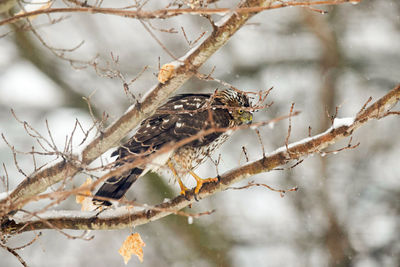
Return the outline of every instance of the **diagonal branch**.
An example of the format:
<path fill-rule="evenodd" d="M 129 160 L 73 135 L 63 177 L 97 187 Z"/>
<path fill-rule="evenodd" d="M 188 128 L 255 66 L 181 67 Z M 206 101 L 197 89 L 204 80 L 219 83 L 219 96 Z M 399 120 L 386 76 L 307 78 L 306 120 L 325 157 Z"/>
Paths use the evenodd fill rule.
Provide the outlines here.
<path fill-rule="evenodd" d="M 373 119 L 380 119 L 392 114 L 399 115 L 400 113 L 390 111 L 397 103 L 400 99 L 400 83 L 399 85 L 377 101 L 365 109 L 363 108 L 354 118 L 336 119 L 332 127 L 320 134 L 280 148 L 268 155 L 258 160 L 227 172 L 220 176 L 220 182 L 205 184 L 200 191 L 198 197 L 205 198 L 227 189 L 232 184 L 256 174 L 269 171 L 292 160 L 296 160 L 316 152 L 318 152 L 339 140 L 351 135 L 358 128 Z M 11 220 L 6 222 L 1 226 L 4 233 L 18 232 L 17 233 L 34 230 L 54 228 L 57 229 L 73 229 L 77 230 L 100 229 L 117 229 L 128 228 L 148 223 L 172 214 L 176 214 L 180 210 L 194 203 L 195 201 L 193 190 L 186 195 L 187 199 L 183 196 L 179 196 L 168 202 L 163 203 L 147 209 L 140 208 L 140 210 L 132 211 L 132 208 L 122 207 L 117 210 L 107 210 L 96 217 L 95 212 L 65 211 L 61 211 L 57 212 L 53 211 L 40 214 L 40 219 L 34 219 L 22 220 L 17 223 Z"/>

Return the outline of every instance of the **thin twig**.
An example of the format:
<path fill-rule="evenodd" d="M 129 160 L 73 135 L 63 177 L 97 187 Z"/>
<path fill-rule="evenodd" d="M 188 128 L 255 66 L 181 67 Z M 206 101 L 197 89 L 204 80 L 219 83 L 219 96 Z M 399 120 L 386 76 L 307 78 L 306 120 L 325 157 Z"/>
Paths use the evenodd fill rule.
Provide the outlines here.
<path fill-rule="evenodd" d="M 5 173 L 4 180 L 2 178 L 3 185 L 4 183 L 5 191 L 8 192 L 9 190 L 9 178 L 7 169 L 5 164 L 3 162 L 2 166 L 3 164 L 3 168 Z"/>
<path fill-rule="evenodd" d="M 22 258 L 14 249 L 10 248 L 9 247 L 4 245 L 0 242 L 0 247 L 4 248 L 6 250 L 15 256 L 22 265 L 26 267 L 28 266 L 24 260 Z"/>
<path fill-rule="evenodd" d="M 242 146 L 242 151 L 246 159 L 246 162 L 249 162 L 249 159 L 247 150 L 245 146 Z"/>
<path fill-rule="evenodd" d="M 293 188 L 285 190 L 272 188 L 272 187 L 266 184 L 258 183 L 254 183 L 254 181 L 249 181 L 247 185 L 239 187 L 229 187 L 226 189 L 238 190 L 247 189 L 251 187 L 258 186 L 264 187 L 272 191 L 280 193 L 280 196 L 283 197 L 286 192 L 293 192 L 298 190 L 298 188 L 297 186 Z"/>
<path fill-rule="evenodd" d="M 262 150 L 262 155 L 264 159 L 265 157 L 265 149 L 262 139 L 261 135 L 258 129 L 254 129 L 255 133 L 256 132 L 258 139 L 259 142 L 261 146 Z"/>
<path fill-rule="evenodd" d="M 139 20 L 141 24 L 142 24 L 145 29 L 151 36 L 160 46 L 172 59 L 177 60 L 179 59 L 173 55 L 167 48 L 157 37 L 145 23 L 141 20 Z"/>
<path fill-rule="evenodd" d="M 285 145 L 288 152 L 289 151 L 288 144 L 291 133 L 291 127 L 292 127 L 291 123 L 291 119 L 294 107 L 294 105 L 296 104 L 292 103 L 289 114 L 289 122 L 287 134 L 285 141 Z"/>
<path fill-rule="evenodd" d="M 34 235 L 36 236 L 30 241 L 24 245 L 14 248 L 11 249 L 15 250 L 18 250 L 23 249 L 31 245 L 36 241 L 37 241 L 42 234 L 40 231 L 39 233 Z"/>

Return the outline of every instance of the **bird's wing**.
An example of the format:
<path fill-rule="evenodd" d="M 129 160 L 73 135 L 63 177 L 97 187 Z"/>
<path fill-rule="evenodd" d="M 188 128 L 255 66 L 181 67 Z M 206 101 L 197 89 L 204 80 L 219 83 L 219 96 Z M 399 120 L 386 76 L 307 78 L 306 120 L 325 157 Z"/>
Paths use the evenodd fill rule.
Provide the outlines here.
<path fill-rule="evenodd" d="M 205 128 L 205 123 L 208 119 L 209 115 L 207 111 L 196 112 L 210 99 L 210 94 L 186 94 L 175 96 L 163 105 L 158 108 L 154 115 L 144 120 L 135 134 L 122 146 L 113 152 L 112 156 L 119 156 L 119 158 L 123 158 L 129 155 L 135 154 L 150 153 L 159 149 L 164 145 L 174 143 L 197 134 L 201 130 Z"/>

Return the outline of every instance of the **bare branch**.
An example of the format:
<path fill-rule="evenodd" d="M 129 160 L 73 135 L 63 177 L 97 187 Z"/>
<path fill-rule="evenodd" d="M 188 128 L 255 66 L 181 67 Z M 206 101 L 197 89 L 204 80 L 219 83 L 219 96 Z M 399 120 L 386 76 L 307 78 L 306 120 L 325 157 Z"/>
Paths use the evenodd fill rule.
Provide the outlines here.
<path fill-rule="evenodd" d="M 18 253 L 13 249 L 9 247 L 4 245 L 0 242 L 0 247 L 4 248 L 6 250 L 15 256 L 22 265 L 26 267 L 29 266 L 26 263 Z"/>
<path fill-rule="evenodd" d="M 289 137 L 290 139 L 292 125 L 291 124 L 292 120 L 291 119 L 291 115 L 292 115 L 295 103 L 292 103 L 290 110 L 289 117 L 289 122 L 287 135 L 285 140 L 285 144 L 287 151 L 289 150 L 288 147 Z"/>
<path fill-rule="evenodd" d="M 5 171 L 5 176 L 0 177 L 2 183 L 4 187 L 6 192 L 10 191 L 9 190 L 9 178 L 7 169 L 5 164 L 3 162 L 2 166 L 3 164 L 4 173 Z"/>
<path fill-rule="evenodd" d="M 261 135 L 258 129 L 255 129 L 256 135 L 257 133 L 258 140 L 261 146 L 262 150 L 262 154 L 263 158 L 265 157 L 266 153 L 265 154 L 265 149 L 264 144 L 263 144 Z M 247 153 L 246 155 L 247 160 L 248 162 Z"/>
<path fill-rule="evenodd" d="M 263 158 L 227 172 L 220 176 L 220 182 L 215 182 L 204 184 L 197 197 L 205 198 L 227 189 L 233 184 L 239 181 L 259 173 L 271 171 L 278 166 L 283 165 L 290 161 L 299 159 L 313 153 L 317 153 L 337 141 L 353 134 L 354 131 L 364 124 L 373 119 L 380 119 L 391 113 L 391 109 L 400 99 L 400 83 L 399 85 L 377 101 L 365 109 L 354 118 L 348 119 L 337 119 L 332 126 L 323 133 L 277 149 L 272 153 Z M 179 196 L 167 202 L 152 207 L 148 207 L 147 210 L 140 209 L 135 211 L 129 210 L 121 212 L 125 207 L 119 208 L 119 212 L 109 211 L 105 211 L 98 216 L 93 212 L 69 212 L 68 217 L 61 212 L 57 216 L 53 210 L 51 214 L 41 214 L 41 218 L 47 220 L 26 220 L 22 222 L 16 223 L 10 220 L 3 222 L 2 231 L 6 233 L 30 231 L 40 229 L 48 229 L 49 224 L 57 228 L 82 230 L 93 229 L 120 229 L 145 224 L 174 213 L 194 203 L 195 199 L 194 189 L 183 196 Z"/>
<path fill-rule="evenodd" d="M 37 235 L 36 233 L 35 236 L 32 240 L 25 244 L 21 246 L 14 248 L 12 249 L 14 250 L 18 250 L 23 249 L 31 245 L 36 241 L 37 241 L 42 234 L 40 231 Z"/>
<path fill-rule="evenodd" d="M 146 24 L 146 23 L 141 20 L 139 20 L 142 25 L 145 29 L 150 35 L 161 47 L 172 59 L 177 60 L 178 60 L 172 53 L 172 52 L 168 50 L 168 49 L 157 37 Z"/>
<path fill-rule="evenodd" d="M 280 196 L 283 197 L 286 192 L 294 192 L 298 190 L 298 188 L 297 186 L 293 188 L 284 190 L 282 189 L 276 189 L 266 184 L 258 183 L 254 183 L 254 181 L 250 181 L 247 185 L 239 187 L 228 187 L 227 190 L 229 189 L 236 190 L 248 189 L 248 188 L 256 186 L 259 187 L 259 186 L 264 187 L 272 191 L 280 193 Z"/>

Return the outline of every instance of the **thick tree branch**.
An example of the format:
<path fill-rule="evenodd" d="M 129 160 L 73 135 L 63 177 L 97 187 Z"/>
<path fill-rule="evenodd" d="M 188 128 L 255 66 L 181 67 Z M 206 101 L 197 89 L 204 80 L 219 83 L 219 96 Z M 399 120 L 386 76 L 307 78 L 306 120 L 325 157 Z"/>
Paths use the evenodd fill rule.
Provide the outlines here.
<path fill-rule="evenodd" d="M 359 113 L 354 118 L 340 119 L 336 119 L 332 127 L 320 134 L 280 148 L 263 158 L 227 172 L 220 177 L 220 182 L 205 184 L 200 191 L 199 198 L 205 198 L 224 190 L 235 183 L 258 173 L 267 172 L 292 160 L 296 160 L 316 152 L 320 151 L 339 140 L 351 135 L 357 129 L 364 124 L 373 119 L 379 119 L 392 114 L 399 115 L 399 112 L 390 112 L 391 108 L 400 100 L 400 84 L 387 94 L 367 108 L 363 107 Z M 17 223 L 10 220 L 2 225 L 2 229 L 3 233 L 22 232 L 41 229 L 73 229 L 77 230 L 98 229 L 120 229 L 145 224 L 164 217 L 171 214 L 176 214 L 180 210 L 195 202 L 193 190 L 187 194 L 187 199 L 183 196 L 179 196 L 170 201 L 145 209 L 141 208 L 139 211 L 134 208 L 120 207 L 118 211 L 112 210 L 107 210 L 96 217 L 94 212 L 86 212 L 62 211 L 58 212 L 52 211 L 42 213 L 37 217 L 26 220 L 23 219 Z"/>

